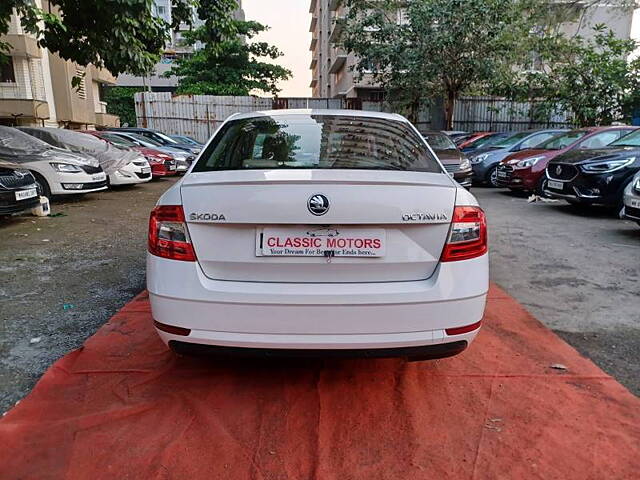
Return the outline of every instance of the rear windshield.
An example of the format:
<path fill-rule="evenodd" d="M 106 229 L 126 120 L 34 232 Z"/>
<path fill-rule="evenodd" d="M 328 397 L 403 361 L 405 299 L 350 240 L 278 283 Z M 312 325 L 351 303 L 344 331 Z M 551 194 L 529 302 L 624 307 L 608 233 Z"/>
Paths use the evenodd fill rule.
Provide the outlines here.
<path fill-rule="evenodd" d="M 436 132 L 429 132 L 424 135 L 426 141 L 430 145 L 433 150 L 456 150 L 457 148 L 454 142 L 446 135 L 442 133 Z"/>
<path fill-rule="evenodd" d="M 193 171 L 198 172 L 225 170 L 273 169 L 354 169 L 415 171 L 441 173 L 441 168 L 437 161 L 430 153 L 421 137 L 406 123 L 391 120 L 353 116 L 296 114 L 292 115 L 255 117 L 228 122 L 201 156 Z"/>
<path fill-rule="evenodd" d="M 509 148 L 513 146 L 523 139 L 531 135 L 531 132 L 526 131 L 514 134 L 513 134 L 491 145 L 494 148 L 502 149 L 503 148 Z"/>
<path fill-rule="evenodd" d="M 574 143 L 586 135 L 589 132 L 585 130 L 575 130 L 554 137 L 540 144 L 535 147 L 536 149 L 553 150 L 560 150 L 565 148 Z"/>

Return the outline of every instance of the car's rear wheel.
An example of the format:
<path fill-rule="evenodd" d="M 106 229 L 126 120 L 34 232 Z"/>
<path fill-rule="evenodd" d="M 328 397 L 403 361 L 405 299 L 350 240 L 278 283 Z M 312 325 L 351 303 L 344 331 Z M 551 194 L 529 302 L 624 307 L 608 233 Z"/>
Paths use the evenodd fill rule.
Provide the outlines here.
<path fill-rule="evenodd" d="M 497 169 L 498 169 L 497 165 L 493 167 L 492 167 L 487 174 L 486 179 L 486 184 L 490 186 L 496 188 L 498 187 L 497 176 Z"/>
<path fill-rule="evenodd" d="M 40 189 L 41 195 L 50 199 L 51 197 L 51 189 L 48 183 L 44 177 L 40 174 L 32 171 L 32 173 Z"/>

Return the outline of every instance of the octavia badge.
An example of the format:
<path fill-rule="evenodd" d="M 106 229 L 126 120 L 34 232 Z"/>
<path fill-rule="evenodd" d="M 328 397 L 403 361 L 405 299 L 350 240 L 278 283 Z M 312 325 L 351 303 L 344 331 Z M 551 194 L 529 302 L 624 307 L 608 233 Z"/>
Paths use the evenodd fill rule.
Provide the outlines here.
<path fill-rule="evenodd" d="M 562 166 L 558 165 L 556 168 L 556 173 L 557 175 L 561 175 L 562 171 Z"/>
<path fill-rule="evenodd" d="M 313 194 L 309 199 L 307 203 L 308 209 L 313 215 L 320 216 L 326 214 L 329 209 L 330 204 L 328 199 L 325 195 L 319 194 Z"/>

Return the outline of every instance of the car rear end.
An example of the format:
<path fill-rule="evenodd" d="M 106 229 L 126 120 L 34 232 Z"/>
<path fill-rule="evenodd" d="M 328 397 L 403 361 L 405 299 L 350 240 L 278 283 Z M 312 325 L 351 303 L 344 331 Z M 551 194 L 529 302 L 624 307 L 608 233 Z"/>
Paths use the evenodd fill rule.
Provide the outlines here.
<path fill-rule="evenodd" d="M 274 355 L 302 354 L 440 357 L 459 353 L 473 340 L 480 327 L 488 288 L 487 223 L 473 196 L 452 182 L 414 128 L 403 117 L 349 112 L 290 112 L 236 117 L 224 125 L 188 175 L 161 198 L 149 221 L 148 285 L 155 324 L 162 339 L 176 350 L 208 348 L 227 353 L 269 352 Z"/>

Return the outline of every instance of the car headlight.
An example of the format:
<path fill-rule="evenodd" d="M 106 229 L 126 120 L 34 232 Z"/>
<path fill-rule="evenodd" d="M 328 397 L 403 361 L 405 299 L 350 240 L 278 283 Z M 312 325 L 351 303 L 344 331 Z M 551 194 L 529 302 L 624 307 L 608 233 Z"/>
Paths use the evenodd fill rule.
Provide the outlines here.
<path fill-rule="evenodd" d="M 471 163 L 468 159 L 464 158 L 460 163 L 459 168 L 461 170 L 467 170 L 471 168 Z"/>
<path fill-rule="evenodd" d="M 78 173 L 84 171 L 79 167 L 75 165 L 63 163 L 51 162 L 50 164 L 57 172 L 64 173 Z"/>
<path fill-rule="evenodd" d="M 640 178 L 639 178 L 635 181 L 634 188 L 637 192 L 640 192 Z"/>
<path fill-rule="evenodd" d="M 483 154 L 482 154 L 472 157 L 470 161 L 472 164 L 476 164 L 484 162 L 490 155 L 489 153 L 485 153 Z"/>
<path fill-rule="evenodd" d="M 580 165 L 582 170 L 588 173 L 607 173 L 619 170 L 631 164 L 635 161 L 635 157 L 629 157 L 624 159 L 604 161 L 587 164 Z"/>
<path fill-rule="evenodd" d="M 516 163 L 515 168 L 522 169 L 531 167 L 538 163 L 539 161 L 544 159 L 546 157 L 542 156 L 539 156 L 535 157 L 530 157 L 522 160 Z"/>

